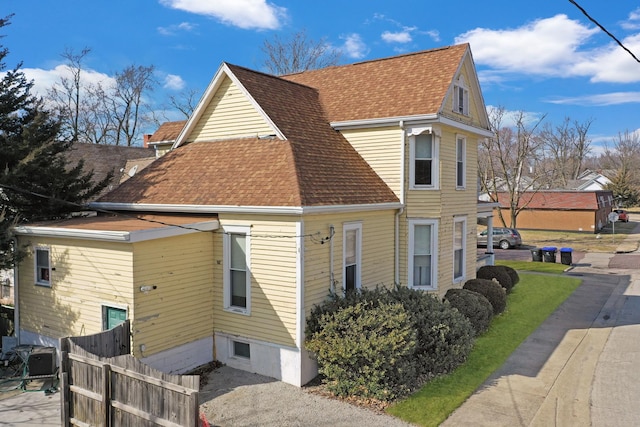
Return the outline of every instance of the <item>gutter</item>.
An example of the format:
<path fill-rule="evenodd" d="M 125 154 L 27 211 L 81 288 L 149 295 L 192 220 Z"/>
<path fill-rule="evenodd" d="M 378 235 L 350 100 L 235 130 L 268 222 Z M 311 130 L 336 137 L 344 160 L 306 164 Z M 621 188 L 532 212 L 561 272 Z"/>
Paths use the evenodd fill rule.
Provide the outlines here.
<path fill-rule="evenodd" d="M 400 194 L 400 207 L 395 215 L 394 246 L 395 244 L 394 253 L 394 277 L 395 285 L 400 285 L 400 259 L 399 261 L 400 253 L 400 218 L 405 209 L 405 183 L 406 167 L 405 163 L 406 159 L 406 152 L 405 148 L 406 138 L 406 131 L 404 121 L 400 120 L 398 124 L 401 130 L 401 142 L 400 146 L 401 152 L 401 166 L 400 179 L 401 183 Z"/>

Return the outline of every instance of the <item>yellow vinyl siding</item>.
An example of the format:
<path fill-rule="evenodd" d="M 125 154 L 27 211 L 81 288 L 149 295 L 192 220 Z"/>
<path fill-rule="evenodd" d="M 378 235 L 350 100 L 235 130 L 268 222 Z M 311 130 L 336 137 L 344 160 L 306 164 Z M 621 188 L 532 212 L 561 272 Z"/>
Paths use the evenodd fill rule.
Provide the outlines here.
<path fill-rule="evenodd" d="M 32 254 L 22 261 L 19 268 L 20 327 L 33 332 L 55 338 L 64 336 L 93 334 L 102 331 L 102 304 L 112 304 L 116 306 L 128 308 L 130 317 L 133 311 L 132 298 L 132 257 L 131 246 L 125 243 L 98 242 L 85 240 L 45 238 L 20 238 L 20 244 L 29 243 L 30 247 L 37 245 L 49 247 L 51 252 L 52 284 L 51 288 L 35 285 Z"/>
<path fill-rule="evenodd" d="M 394 192 L 399 198 L 401 195 L 401 173 L 400 169 L 403 132 L 399 127 L 385 127 L 379 128 L 348 130 L 340 132 Z"/>
<path fill-rule="evenodd" d="M 343 224 L 361 221 L 362 227 L 362 237 L 361 282 L 363 287 L 373 288 L 377 285 L 392 286 L 394 282 L 394 255 L 395 245 L 394 236 L 395 210 L 341 214 L 311 215 L 305 217 L 305 234 L 314 233 L 318 231 L 322 237 L 329 236 L 331 224 L 336 229 L 332 239 L 333 245 L 333 260 L 335 287 L 335 292 L 341 292 L 343 280 Z M 316 240 L 312 241 L 305 239 L 305 317 L 309 315 L 313 305 L 321 303 L 328 297 L 331 285 L 330 259 L 331 251 L 331 241 L 323 244 Z"/>
<path fill-rule="evenodd" d="M 136 309 L 132 327 L 135 342 L 134 353 L 138 352 L 140 345 L 144 344 L 146 349 L 142 355 L 146 356 L 213 335 L 213 315 L 212 311 L 214 282 L 213 275 L 216 249 L 213 245 L 213 232 L 200 232 L 186 235 L 134 243 L 134 280 L 133 289 Z M 142 286 L 157 286 L 148 292 L 139 291 Z"/>
<path fill-rule="evenodd" d="M 216 233 L 214 245 L 220 250 L 216 252 L 215 270 L 214 307 L 214 326 L 216 331 L 288 346 L 295 346 L 296 330 L 297 277 L 296 270 L 297 244 L 296 229 L 297 217 L 233 215 L 220 215 L 221 232 L 224 226 L 234 225 L 239 226 L 251 226 L 250 250 L 251 264 L 251 303 L 250 316 L 224 310 L 223 277 L 224 262 L 223 257 L 223 243 L 222 234 Z"/>
<path fill-rule="evenodd" d="M 261 135 L 268 135 L 277 133 L 259 112 L 246 96 L 229 78 L 225 77 L 212 100 L 206 108 L 192 132 L 187 137 L 188 142 L 231 138 L 238 137 L 255 137 Z"/>

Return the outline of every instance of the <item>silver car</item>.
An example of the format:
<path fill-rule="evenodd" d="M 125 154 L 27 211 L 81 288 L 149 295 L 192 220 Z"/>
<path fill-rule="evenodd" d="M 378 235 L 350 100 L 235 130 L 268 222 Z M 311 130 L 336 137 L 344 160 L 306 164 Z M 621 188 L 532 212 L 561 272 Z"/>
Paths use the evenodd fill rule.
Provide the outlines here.
<path fill-rule="evenodd" d="M 493 229 L 493 246 L 503 249 L 508 249 L 514 247 L 519 247 L 522 243 L 521 235 L 516 229 L 510 228 L 497 227 Z M 477 241 L 477 246 L 487 246 L 487 237 L 488 231 L 485 230 L 478 234 Z"/>

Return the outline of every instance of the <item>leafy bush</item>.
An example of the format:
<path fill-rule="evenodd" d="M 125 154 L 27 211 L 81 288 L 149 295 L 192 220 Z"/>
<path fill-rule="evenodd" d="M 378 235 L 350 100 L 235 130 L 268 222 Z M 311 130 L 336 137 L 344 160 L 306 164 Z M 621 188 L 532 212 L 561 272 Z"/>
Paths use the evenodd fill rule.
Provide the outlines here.
<path fill-rule="evenodd" d="M 518 283 L 520 279 L 518 274 L 516 270 L 509 266 L 505 266 L 503 265 L 499 267 L 501 267 L 508 273 L 512 281 L 513 286 L 514 286 Z"/>
<path fill-rule="evenodd" d="M 414 328 L 417 332 L 417 344 L 415 355 L 418 373 L 425 379 L 450 372 L 465 361 L 473 346 L 474 330 L 469 320 L 462 314 L 443 302 L 433 295 L 406 287 L 397 287 L 386 294 L 394 301 L 401 303 L 411 318 Z"/>
<path fill-rule="evenodd" d="M 319 320 L 320 329 L 306 342 L 307 348 L 316 354 L 320 372 L 329 380 L 327 384 L 328 389 L 337 395 L 344 396 L 352 395 L 383 400 L 390 400 L 405 394 L 416 384 L 417 374 L 412 368 L 412 359 L 416 346 L 416 333 L 407 313 L 400 303 L 384 303 L 377 305 L 367 301 L 360 301 L 353 305 L 323 314 Z"/>
<path fill-rule="evenodd" d="M 493 308 L 494 315 L 502 313 L 506 307 L 506 291 L 497 281 L 485 279 L 477 278 L 467 281 L 463 287 L 463 289 L 471 290 L 479 293 L 489 300 Z"/>
<path fill-rule="evenodd" d="M 507 293 L 509 293 L 514 285 L 510 275 L 507 272 L 502 266 L 497 266 L 484 266 L 479 269 L 476 274 L 476 277 L 480 279 L 485 279 L 489 280 L 496 279 L 500 285 L 504 288 Z"/>
<path fill-rule="evenodd" d="M 399 397 L 409 392 L 431 377 L 449 372 L 465 361 L 473 345 L 474 329 L 467 317 L 430 294 L 403 287 L 390 290 L 382 289 L 364 290 L 342 297 L 334 295 L 325 303 L 314 307 L 307 321 L 307 336 L 306 347 L 316 354 L 320 372 L 324 375 L 330 390 L 339 395 L 350 394 L 387 400 Z"/>
<path fill-rule="evenodd" d="M 467 317 L 470 321 L 475 331 L 475 336 L 479 336 L 489 328 L 493 315 L 493 307 L 487 298 L 480 293 L 467 289 L 449 289 L 446 293 L 444 298 L 449 304 Z"/>

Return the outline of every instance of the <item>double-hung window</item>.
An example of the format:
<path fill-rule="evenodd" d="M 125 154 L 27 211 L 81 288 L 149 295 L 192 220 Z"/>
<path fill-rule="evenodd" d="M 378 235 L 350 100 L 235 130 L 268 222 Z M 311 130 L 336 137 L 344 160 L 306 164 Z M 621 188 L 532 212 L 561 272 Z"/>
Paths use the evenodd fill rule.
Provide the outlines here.
<path fill-rule="evenodd" d="M 469 92 L 467 88 L 463 77 L 461 75 L 453 88 L 454 92 L 453 103 L 453 111 L 459 114 L 467 116 L 469 115 Z"/>
<path fill-rule="evenodd" d="M 466 139 L 462 136 L 457 136 L 456 139 L 456 188 L 461 189 L 465 188 L 465 182 L 466 176 L 465 172 L 466 158 Z"/>
<path fill-rule="evenodd" d="M 437 288 L 437 247 L 438 225 L 436 220 L 417 220 L 409 220 L 410 233 L 409 234 L 409 250 L 408 259 L 409 263 L 408 276 L 409 286 L 413 288 L 432 290 Z"/>
<path fill-rule="evenodd" d="M 51 286 L 51 273 L 50 250 L 48 247 L 43 247 L 39 246 L 35 248 L 35 283 L 38 285 L 47 286 Z"/>
<path fill-rule="evenodd" d="M 410 136 L 410 187 L 413 189 L 436 189 L 438 186 L 438 151 L 437 138 L 436 134 L 425 132 Z"/>
<path fill-rule="evenodd" d="M 454 219 L 453 254 L 453 270 L 454 281 L 460 281 L 464 279 L 465 273 L 466 251 L 465 252 L 466 244 L 466 217 L 458 217 Z"/>
<path fill-rule="evenodd" d="M 346 223 L 343 228 L 343 245 L 344 263 L 343 286 L 344 291 L 348 291 L 357 289 L 361 287 L 361 271 L 362 223 Z"/>
<path fill-rule="evenodd" d="M 250 291 L 251 287 L 250 260 L 250 242 L 249 227 L 234 227 L 229 226 L 224 228 L 223 242 L 224 246 L 224 305 L 225 309 L 245 314 L 249 314 L 250 310 Z"/>

